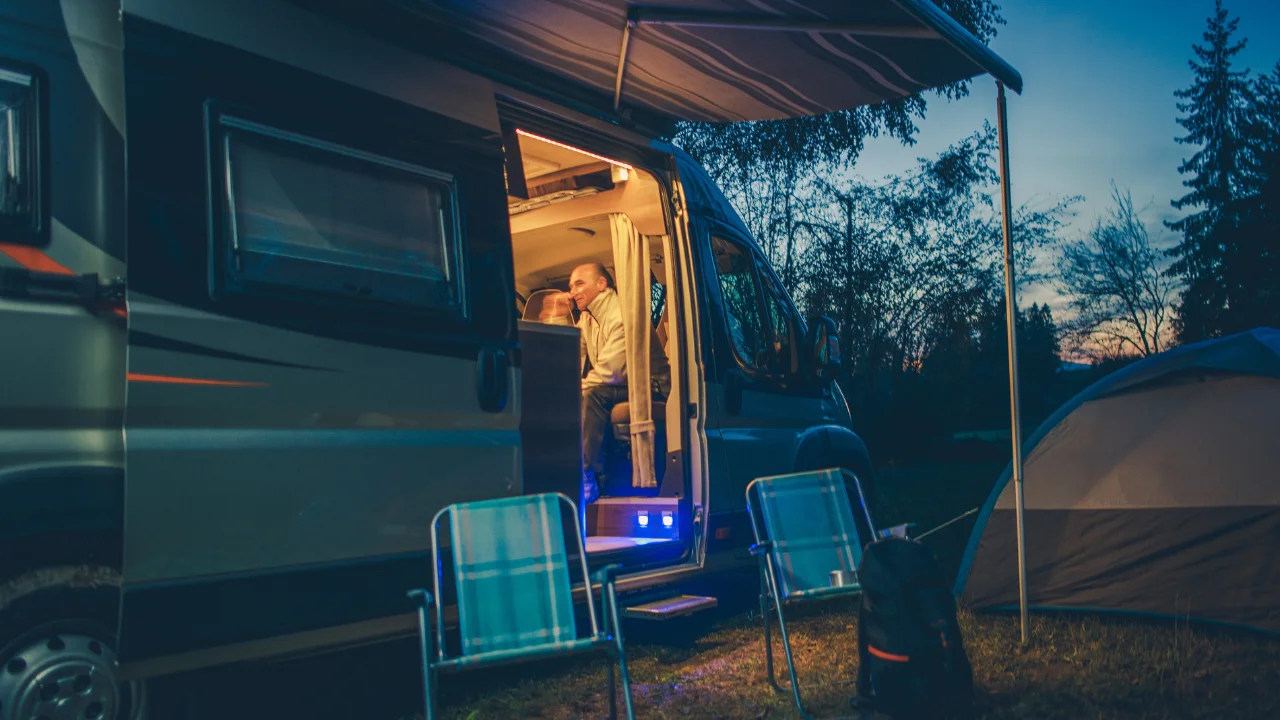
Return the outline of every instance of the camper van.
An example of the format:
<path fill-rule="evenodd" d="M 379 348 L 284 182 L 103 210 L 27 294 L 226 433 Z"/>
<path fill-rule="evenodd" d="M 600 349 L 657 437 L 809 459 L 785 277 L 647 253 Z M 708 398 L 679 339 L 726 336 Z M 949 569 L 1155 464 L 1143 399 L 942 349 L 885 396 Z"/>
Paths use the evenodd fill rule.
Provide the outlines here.
<path fill-rule="evenodd" d="M 133 717 L 148 677 L 230 663 L 333 649 L 412 635 L 415 616 L 406 592 L 429 577 L 430 519 L 449 503 L 555 491 L 583 501 L 582 334 L 564 296 L 573 268 L 597 262 L 612 276 L 626 331 L 627 397 L 612 407 L 599 498 L 580 507 L 589 565 L 622 564 L 618 587 L 630 615 L 660 618 L 714 604 L 714 599 L 679 593 L 683 580 L 752 563 L 743 491 L 755 477 L 823 466 L 851 469 L 870 488 L 871 461 L 832 373 L 840 351 L 831 320 L 801 315 L 756 241 L 702 167 L 666 140 L 676 120 L 763 119 L 847 107 L 983 72 L 971 49 L 944 63 L 958 25 L 886 2 L 872 21 L 910 25 L 884 37 L 934 54 L 914 66 L 880 44 L 881 63 L 782 90 L 740 68 L 738 85 L 720 76 L 725 59 L 621 2 L 597 4 L 280 0 L 22 0 L 0 4 L 0 717 Z M 573 48 L 612 27 L 613 59 Z M 527 18 L 564 19 L 573 36 L 529 25 Z M 828 57 L 864 67 L 844 40 Z"/>

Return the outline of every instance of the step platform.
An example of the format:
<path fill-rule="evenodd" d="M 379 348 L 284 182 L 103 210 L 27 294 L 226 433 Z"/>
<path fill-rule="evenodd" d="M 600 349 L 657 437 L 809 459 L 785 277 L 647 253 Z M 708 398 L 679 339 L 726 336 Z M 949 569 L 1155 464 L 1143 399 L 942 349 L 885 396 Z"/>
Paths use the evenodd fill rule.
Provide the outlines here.
<path fill-rule="evenodd" d="M 674 497 L 602 497 L 596 502 L 586 507 L 587 536 L 603 536 L 671 540 L 679 538 L 679 499 Z"/>
<path fill-rule="evenodd" d="M 621 612 L 623 616 L 636 619 L 663 620 L 687 616 L 700 611 L 715 608 L 718 604 L 718 600 L 713 597 L 690 595 L 679 595 L 672 597 L 666 598 L 624 608 Z"/>

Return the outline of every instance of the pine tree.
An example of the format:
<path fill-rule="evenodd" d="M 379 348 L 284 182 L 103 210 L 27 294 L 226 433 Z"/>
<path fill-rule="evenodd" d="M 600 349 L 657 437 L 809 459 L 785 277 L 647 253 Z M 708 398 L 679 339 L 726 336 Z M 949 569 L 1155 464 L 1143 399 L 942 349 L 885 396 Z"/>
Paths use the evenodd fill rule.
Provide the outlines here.
<path fill-rule="evenodd" d="M 1255 105 L 1253 116 L 1253 128 L 1250 134 L 1258 164 L 1257 169 L 1260 176 L 1260 185 L 1264 184 L 1270 179 L 1276 156 L 1280 156 L 1280 62 L 1277 62 L 1270 73 L 1258 77 L 1254 85 Z"/>
<path fill-rule="evenodd" d="M 1255 101 L 1252 124 L 1248 136 L 1252 172 L 1257 186 L 1256 192 L 1234 202 L 1230 208 L 1231 225 L 1220 230 L 1223 235 L 1230 234 L 1224 276 L 1229 308 L 1221 324 L 1221 333 L 1226 334 L 1248 330 L 1258 326 L 1280 327 L 1280 62 L 1270 74 L 1259 77 L 1254 85 Z"/>
<path fill-rule="evenodd" d="M 1186 341 L 1215 336 L 1221 333 L 1222 315 L 1229 302 L 1223 279 L 1223 264 L 1230 251 L 1232 219 L 1227 211 L 1235 200 L 1257 189 L 1257 178 L 1246 136 L 1250 128 L 1254 93 L 1248 70 L 1233 70 L 1233 58 L 1244 48 L 1248 40 L 1233 42 L 1232 37 L 1237 30 L 1239 18 L 1229 18 L 1221 0 L 1216 0 L 1214 13 L 1203 36 L 1206 45 L 1193 47 L 1197 60 L 1188 61 L 1195 77 L 1191 86 L 1174 94 L 1183 101 L 1176 106 L 1185 115 L 1178 121 L 1189 133 L 1176 141 L 1199 147 L 1179 168 L 1179 173 L 1192 175 L 1182 183 L 1191 190 L 1171 204 L 1177 209 L 1200 208 L 1167 227 L 1184 234 L 1181 242 L 1168 253 L 1177 258 L 1168 271 L 1187 280 L 1180 299 L 1177 326 L 1180 339 Z"/>

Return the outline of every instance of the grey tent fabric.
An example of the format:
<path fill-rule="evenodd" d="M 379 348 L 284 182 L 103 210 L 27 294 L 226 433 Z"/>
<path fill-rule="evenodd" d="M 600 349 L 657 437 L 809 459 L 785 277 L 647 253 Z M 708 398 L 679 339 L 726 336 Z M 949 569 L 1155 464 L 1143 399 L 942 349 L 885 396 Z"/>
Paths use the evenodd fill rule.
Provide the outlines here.
<path fill-rule="evenodd" d="M 808 116 L 894 99 L 988 72 L 1019 93 L 1023 82 L 1017 72 L 929 0 L 666 0 L 652 6 L 621 0 L 396 0 L 396 4 L 578 85 L 613 99 L 624 30 L 629 19 L 638 20 L 629 37 L 622 90 L 622 108 L 633 106 L 675 119 L 723 122 Z M 689 16 L 714 12 L 723 21 L 698 24 L 655 22 L 671 15 Z M 866 27 L 905 32 L 909 37 L 818 30 L 815 23 L 847 30 Z M 722 26 L 763 21 L 803 29 L 767 29 Z"/>
<path fill-rule="evenodd" d="M 1044 423 L 1024 446 L 1025 519 L 1028 602 L 1030 607 L 1117 611 L 1189 617 L 1280 633 L 1280 406 L 1280 330 L 1261 328 L 1225 338 L 1189 345 L 1139 361 L 1086 388 Z M 1018 607 L 1014 490 L 1007 469 L 982 510 L 962 561 L 954 592 L 974 608 L 1005 609 Z"/>

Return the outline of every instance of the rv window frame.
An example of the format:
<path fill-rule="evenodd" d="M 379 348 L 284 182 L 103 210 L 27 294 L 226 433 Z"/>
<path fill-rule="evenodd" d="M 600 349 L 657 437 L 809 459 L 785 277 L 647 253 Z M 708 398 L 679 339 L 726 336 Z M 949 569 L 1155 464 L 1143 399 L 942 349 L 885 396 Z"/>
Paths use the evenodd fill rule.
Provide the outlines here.
<path fill-rule="evenodd" d="M 0 79 L 6 72 L 29 78 L 29 88 L 33 98 L 30 127 L 30 131 L 34 136 L 34 141 L 27 144 L 34 149 L 34 155 L 30 158 L 32 171 L 35 175 L 32 199 L 34 208 L 28 221 L 10 223 L 8 217 L 0 215 L 0 243 L 10 243 L 42 247 L 50 243 L 50 193 L 49 98 L 49 82 L 47 72 L 40 66 L 5 56 L 0 58 Z"/>
<path fill-rule="evenodd" d="M 241 112 L 211 102 L 206 105 L 206 140 L 208 148 L 210 220 L 209 237 L 211 278 L 210 294 L 214 300 L 248 297 L 285 299 L 289 301 L 310 298 L 356 310 L 448 318 L 466 324 L 472 320 L 462 213 L 461 194 L 455 174 L 381 152 L 365 150 L 348 143 L 330 140 L 312 133 L 287 129 L 276 122 L 265 122 L 253 118 L 253 113 Z M 308 284 L 245 278 L 239 261 L 241 257 L 266 255 L 240 247 L 235 210 L 236 197 L 231 170 L 231 136 L 235 133 L 296 149 L 311 163 L 338 169 L 345 165 L 364 167 L 422 179 L 424 186 L 444 187 L 446 215 L 444 249 L 449 303 L 404 301 L 323 287 L 320 283 Z M 341 268 L 355 274 L 395 277 L 394 273 L 351 265 L 290 257 L 289 262 L 299 268 Z"/>

